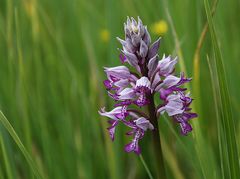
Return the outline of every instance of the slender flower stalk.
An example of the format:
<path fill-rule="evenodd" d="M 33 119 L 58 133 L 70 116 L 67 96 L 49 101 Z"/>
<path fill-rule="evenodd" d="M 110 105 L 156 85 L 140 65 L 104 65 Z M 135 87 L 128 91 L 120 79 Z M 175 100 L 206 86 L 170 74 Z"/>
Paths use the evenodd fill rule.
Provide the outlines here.
<path fill-rule="evenodd" d="M 145 132 L 152 131 L 153 135 L 154 147 L 158 164 L 160 168 L 162 178 L 165 178 L 163 160 L 158 125 L 158 116 L 164 113 L 168 114 L 180 126 L 182 135 L 186 135 L 193 130 L 189 122 L 190 119 L 197 117 L 197 114 L 190 112 L 191 110 L 190 105 L 192 101 L 189 93 L 184 93 L 187 89 L 182 87 L 182 85 L 192 80 L 184 76 L 184 73 L 180 73 L 179 77 L 174 74 L 175 70 L 175 66 L 178 61 L 177 58 L 173 58 L 165 55 L 159 61 L 158 50 L 160 46 L 161 37 L 151 44 L 151 38 L 146 26 L 143 25 L 141 20 L 138 16 L 138 22 L 133 18 L 127 18 L 127 22 L 124 23 L 125 39 L 117 38 L 122 46 L 120 57 L 121 66 L 113 67 L 105 67 L 104 70 L 108 78 L 103 82 L 109 96 L 115 100 L 116 104 L 114 110 L 107 112 L 104 107 L 99 111 L 100 115 L 110 118 L 109 122 L 110 126 L 108 129 L 111 139 L 114 140 L 114 135 L 118 124 L 122 123 L 131 130 L 125 134 L 132 136 L 132 140 L 125 147 L 125 152 L 134 152 L 139 155 L 141 152 L 140 141 L 144 136 Z M 156 106 L 154 100 L 155 93 L 158 93 L 162 102 L 161 104 Z M 148 111 L 146 113 L 142 107 L 147 106 Z M 134 71 L 129 70 L 129 65 Z"/>

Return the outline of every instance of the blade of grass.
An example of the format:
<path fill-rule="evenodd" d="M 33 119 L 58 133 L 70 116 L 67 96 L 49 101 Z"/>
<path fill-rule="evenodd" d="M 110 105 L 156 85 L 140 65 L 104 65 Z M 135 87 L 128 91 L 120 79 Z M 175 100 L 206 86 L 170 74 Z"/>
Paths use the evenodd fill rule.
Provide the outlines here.
<path fill-rule="evenodd" d="M 193 76 L 194 78 L 194 83 L 193 81 L 194 85 L 192 86 L 195 86 L 195 90 L 200 89 L 199 88 L 200 86 L 199 82 L 200 82 L 200 52 L 202 48 L 204 41 L 206 37 L 206 35 L 208 31 L 208 22 L 206 22 L 199 38 L 197 45 L 197 47 L 194 54 L 194 60 L 193 58 L 194 68 L 193 66 L 194 72 Z M 212 17 L 215 13 L 218 2 L 218 0 L 215 0 L 213 4 L 213 6 L 211 11 Z M 197 92 L 198 95 L 196 96 L 200 96 L 199 93 L 200 93 L 199 90 Z"/>
<path fill-rule="evenodd" d="M 176 50 L 179 60 L 180 69 L 185 72 L 186 76 L 187 75 L 186 64 L 185 66 L 183 55 L 181 48 L 179 39 L 175 28 L 173 22 L 172 18 L 167 7 L 165 7 L 165 10 L 167 17 L 168 20 L 171 28 L 174 39 L 175 40 Z"/>
<path fill-rule="evenodd" d="M 87 27 L 83 27 L 81 28 L 83 41 L 85 45 L 86 49 L 86 53 L 89 60 L 89 71 L 91 78 L 90 85 L 89 83 L 90 88 L 89 93 L 90 93 L 90 97 L 89 102 L 90 102 L 90 106 L 92 106 L 94 111 L 98 111 L 98 109 L 100 105 L 103 101 L 99 99 L 100 93 L 103 93 L 99 90 L 97 86 L 99 85 L 99 73 L 97 65 L 97 61 L 96 50 L 94 50 L 94 44 L 92 44 L 92 38 L 87 29 Z M 114 156 L 113 149 L 113 145 L 112 141 L 109 140 L 109 137 L 105 129 L 107 128 L 106 126 L 106 122 L 103 120 L 99 121 L 97 120 L 92 121 L 95 123 L 92 125 L 96 127 L 95 131 L 99 133 L 104 132 L 104 136 L 106 143 L 106 147 L 108 155 L 108 161 L 109 159 L 108 165 L 110 173 L 111 178 L 121 178 L 118 169 L 118 165 L 119 165 L 117 161 L 116 154 Z M 98 112 L 91 115 L 94 116 L 94 119 L 99 118 Z"/>
<path fill-rule="evenodd" d="M 30 155 L 27 151 L 20 139 L 16 133 L 14 129 L 9 122 L 2 112 L 1 110 L 0 112 L 0 121 L 5 128 L 11 136 L 23 154 L 32 170 L 34 174 L 38 179 L 42 179 L 43 178 L 40 173 L 38 169 Z"/>
<path fill-rule="evenodd" d="M 195 162 L 194 157 L 193 159 L 190 153 L 189 154 L 188 148 L 187 148 L 179 135 L 174 129 L 172 124 L 166 115 L 162 115 L 163 118 L 167 125 L 173 134 L 177 141 L 178 143 L 179 141 L 179 146 L 182 148 L 185 153 L 191 160 L 188 160 L 192 162 L 191 163 L 194 169 L 197 170 L 197 168 L 194 162 Z"/>
<path fill-rule="evenodd" d="M 2 169 L 0 167 L 0 178 L 4 178 Z"/>
<path fill-rule="evenodd" d="M 153 177 L 144 159 L 142 155 L 140 154 L 139 156 L 142 163 L 150 179 L 153 179 Z"/>
<path fill-rule="evenodd" d="M 201 118 L 201 109 L 200 82 L 200 52 L 208 30 L 208 22 L 206 22 L 202 31 L 200 37 L 198 41 L 196 50 L 194 54 L 193 64 L 194 62 L 193 71 L 193 95 L 195 98 L 199 98 L 199 99 L 195 101 L 194 105 L 195 109 L 199 115 L 199 116 L 198 120 L 202 119 Z M 216 174 L 217 172 L 217 168 L 216 164 L 213 160 L 211 165 L 210 163 L 210 167 L 204 163 L 205 159 L 207 159 L 209 155 L 204 155 L 204 153 L 206 154 L 213 153 L 210 149 L 203 149 L 206 151 L 210 151 L 208 152 L 200 152 L 199 148 L 200 149 L 203 145 L 205 146 L 207 145 L 202 142 L 204 142 L 202 134 L 200 130 L 201 126 L 199 122 L 200 121 L 195 121 L 194 126 L 196 130 L 195 131 L 195 135 L 199 140 L 198 144 L 197 142 L 196 144 L 196 148 L 200 157 L 201 164 L 203 173 L 205 178 L 211 177 L 215 177 L 216 179 L 216 176 L 213 171 L 215 171 Z M 211 15 L 213 16 L 216 10 L 216 8 L 218 0 L 215 0 L 212 8 Z M 214 167 L 214 168 L 211 167 L 215 166 Z"/>
<path fill-rule="evenodd" d="M 0 135 L 0 146 L 2 151 L 4 164 L 5 164 L 6 174 L 8 179 L 13 179 L 13 177 L 14 179 L 13 174 L 11 170 L 11 166 L 10 165 L 8 156 L 6 150 L 4 143 L 4 141 L 2 135 Z"/>
<path fill-rule="evenodd" d="M 27 76 L 24 64 L 23 52 L 22 47 L 21 35 L 20 28 L 20 24 L 18 10 L 19 9 L 15 8 L 15 16 L 16 36 L 16 41 L 18 60 L 18 76 L 17 85 L 19 89 L 18 92 L 19 95 L 17 96 L 19 104 L 19 111 L 23 117 L 23 122 L 25 130 L 24 131 L 24 138 L 26 141 L 26 147 L 29 149 L 31 146 L 31 133 L 29 119 L 28 120 L 27 101 L 26 90 Z"/>
<path fill-rule="evenodd" d="M 216 113 L 217 125 L 218 137 L 219 143 L 219 147 L 220 159 L 222 176 L 224 179 L 224 152 L 223 154 L 224 147 L 221 139 L 223 138 L 221 137 L 224 131 L 223 131 L 221 123 L 219 114 L 220 114 L 219 108 L 218 107 L 218 103 L 220 102 L 217 96 L 219 96 L 219 90 L 216 90 L 219 88 L 217 75 L 216 68 L 216 64 L 211 64 L 208 55 L 207 57 L 207 61 L 209 66 L 210 76 L 211 74 L 212 87 L 214 99 L 214 104 Z"/>
<path fill-rule="evenodd" d="M 216 164 L 213 155 L 209 155 L 209 154 L 213 154 L 212 150 L 204 138 L 203 134 L 202 133 L 200 124 L 198 119 L 193 121 L 195 122 L 193 123 L 194 127 L 193 138 L 196 141 L 195 146 L 196 152 L 197 150 L 198 157 L 204 178 L 214 178 L 217 176 L 215 176 L 213 171 L 216 171 Z M 182 52 L 180 44 L 176 30 L 174 26 L 173 21 L 168 9 L 166 1 L 164 1 L 165 3 L 165 9 L 167 16 L 172 32 L 175 42 L 178 58 L 179 56 L 179 62 L 181 71 L 183 71 L 187 76 L 186 66 L 184 61 Z M 193 102 L 192 107 L 193 111 L 195 111 L 196 107 L 194 103 Z M 189 90 L 191 90 L 191 86 L 187 83 L 186 86 Z"/>
<path fill-rule="evenodd" d="M 171 169 L 173 174 L 174 178 L 180 179 L 184 179 L 183 173 L 181 171 L 179 167 L 179 165 L 176 159 L 173 154 L 173 152 L 169 146 L 166 142 L 164 138 L 161 139 L 161 141 L 164 155 L 164 159 L 165 158 L 167 163 Z"/>
<path fill-rule="evenodd" d="M 222 163 L 226 166 L 224 168 L 227 173 L 224 173 L 225 177 L 228 178 L 240 178 L 239 160 L 238 153 L 237 145 L 236 141 L 235 124 L 234 120 L 232 116 L 232 109 L 231 105 L 226 76 L 226 74 L 223 61 L 221 55 L 220 49 L 218 44 L 218 40 L 217 38 L 213 21 L 211 14 L 208 0 L 204 0 L 204 3 L 207 17 L 209 26 L 212 43 L 213 49 L 214 57 L 212 60 L 216 63 L 216 67 L 219 89 L 218 87 L 219 93 L 220 94 L 218 97 L 220 102 L 218 108 L 219 106 L 219 110 L 220 114 L 219 114 L 223 128 L 223 135 L 221 140 L 223 140 L 225 144 L 223 147 L 226 147 L 226 151 L 227 161 Z"/>

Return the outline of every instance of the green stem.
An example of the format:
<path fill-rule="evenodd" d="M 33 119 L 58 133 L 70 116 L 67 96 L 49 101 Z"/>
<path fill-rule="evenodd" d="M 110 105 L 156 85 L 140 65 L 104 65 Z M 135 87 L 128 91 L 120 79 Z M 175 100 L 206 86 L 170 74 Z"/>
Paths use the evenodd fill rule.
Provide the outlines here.
<path fill-rule="evenodd" d="M 150 179 L 153 179 L 153 177 L 144 159 L 142 155 L 140 154 L 139 156 L 142 163 Z"/>
<path fill-rule="evenodd" d="M 149 118 L 154 127 L 153 134 L 153 144 L 155 155 L 157 167 L 157 178 L 161 179 L 165 179 L 166 177 L 165 169 L 164 164 L 162 150 L 160 139 L 160 135 L 158 126 L 158 122 L 156 113 L 156 109 L 154 101 L 154 92 L 153 94 L 149 93 L 148 95 L 147 93 L 147 98 L 149 101 L 150 102 L 148 106 Z M 140 65 L 141 70 L 141 74 L 146 77 L 148 77 L 148 70 L 147 63 L 146 59 L 144 65 Z"/>
<path fill-rule="evenodd" d="M 160 179 L 165 179 L 166 177 L 165 169 L 164 164 L 162 149 L 160 139 L 160 135 L 159 131 L 157 118 L 156 113 L 156 108 L 154 102 L 154 97 L 151 93 L 148 97 L 150 104 L 148 106 L 149 115 L 151 123 L 154 125 L 155 129 L 153 131 L 153 143 L 156 160 L 157 166 L 157 177 Z"/>

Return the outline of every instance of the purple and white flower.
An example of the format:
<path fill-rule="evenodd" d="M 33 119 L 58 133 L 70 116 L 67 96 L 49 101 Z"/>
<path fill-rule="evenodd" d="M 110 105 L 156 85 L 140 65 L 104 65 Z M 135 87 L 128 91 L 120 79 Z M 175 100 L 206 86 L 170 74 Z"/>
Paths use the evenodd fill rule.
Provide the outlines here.
<path fill-rule="evenodd" d="M 117 125 L 120 123 L 131 129 L 127 134 L 128 136 L 132 136 L 132 141 L 125 146 L 125 152 L 134 152 L 139 155 L 141 151 L 139 143 L 144 136 L 145 132 L 159 129 L 158 126 L 152 126 L 156 123 L 157 115 L 161 115 L 165 113 L 181 126 L 181 134 L 186 135 L 193 130 L 189 122 L 190 119 L 197 117 L 197 114 L 190 112 L 191 108 L 189 107 L 192 102 L 189 94 L 185 94 L 186 88 L 183 87 L 184 84 L 191 81 L 191 79 L 185 77 L 183 71 L 179 77 L 174 74 L 175 70 L 175 66 L 178 62 L 177 57 L 165 56 L 164 54 L 161 59 L 158 55 L 158 50 L 160 46 L 161 38 L 159 38 L 151 44 L 151 38 L 146 26 L 144 26 L 139 16 L 137 21 L 133 18 L 127 18 L 127 22 L 124 25 L 125 39 L 117 38 L 122 46 L 121 52 L 119 58 L 123 65 L 115 67 L 105 67 L 104 70 L 108 78 L 103 83 L 107 90 L 110 97 L 114 99 L 116 103 L 114 110 L 107 112 L 103 107 L 99 112 L 100 115 L 105 116 L 109 118 L 110 127 L 108 129 L 111 139 L 114 140 L 115 133 Z M 160 107 L 156 108 L 153 100 L 156 93 L 160 96 L 161 103 Z M 148 112 L 145 112 L 143 106 L 149 106 Z M 132 66 L 131 70 L 126 66 L 128 65 Z M 156 114 L 156 118 L 149 117 Z"/>
<path fill-rule="evenodd" d="M 136 104 L 141 107 L 142 106 L 144 106 L 148 104 L 149 102 L 149 100 L 148 100 L 146 95 L 150 93 L 151 91 L 151 86 L 150 82 L 147 77 L 141 77 L 140 79 L 136 81 L 135 92 L 137 96 L 138 94 L 138 98 L 135 102 L 135 104 Z"/>
<path fill-rule="evenodd" d="M 125 151 L 128 152 L 132 152 L 132 151 L 136 153 L 136 154 L 140 154 L 141 152 L 141 150 L 139 146 L 139 140 L 143 138 L 145 132 L 149 129 L 149 130 L 153 130 L 154 128 L 154 127 L 150 122 L 150 121 L 143 117 L 141 117 L 137 119 L 132 121 L 124 121 L 124 124 L 129 127 L 133 129 L 126 134 L 128 135 L 132 135 L 134 136 L 131 142 L 126 145 L 125 146 Z"/>
<path fill-rule="evenodd" d="M 192 129 L 191 125 L 187 122 L 191 119 L 197 117 L 197 114 L 189 112 L 191 109 L 189 107 L 192 101 L 189 94 L 186 95 L 182 92 L 178 92 L 175 94 L 168 95 L 165 101 L 165 105 L 161 107 L 157 110 L 157 112 L 162 114 L 165 112 L 170 116 L 178 123 L 179 123 L 181 127 L 181 131 L 183 135 L 185 135 L 193 130 Z"/>
<path fill-rule="evenodd" d="M 119 122 L 120 120 L 124 120 L 129 114 L 127 110 L 127 105 L 123 105 L 125 106 L 120 106 L 113 109 L 112 111 L 108 112 L 105 111 L 105 108 L 102 108 L 99 112 L 100 115 L 105 116 L 111 119 L 110 121 L 109 119 L 109 123 L 112 125 L 108 128 L 111 139 L 114 140 L 115 128 Z"/>

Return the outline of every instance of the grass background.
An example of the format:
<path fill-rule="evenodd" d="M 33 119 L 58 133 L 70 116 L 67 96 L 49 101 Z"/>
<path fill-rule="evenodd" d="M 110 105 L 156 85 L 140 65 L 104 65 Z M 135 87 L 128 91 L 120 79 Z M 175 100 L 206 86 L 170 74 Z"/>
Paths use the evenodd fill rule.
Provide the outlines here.
<path fill-rule="evenodd" d="M 110 109 L 112 105 L 102 84 L 105 78 L 102 66 L 112 66 L 121 64 L 118 58 L 120 44 L 116 41 L 116 36 L 123 37 L 123 23 L 127 16 L 140 16 L 144 23 L 149 26 L 160 20 L 165 20 L 169 27 L 163 38 L 160 51 L 160 57 L 163 53 L 176 55 L 180 56 L 180 65 L 176 71 L 184 70 L 189 76 L 193 76 L 193 80 L 189 87 L 193 94 L 194 102 L 194 110 L 199 114 L 198 118 L 191 120 L 194 127 L 193 133 L 185 137 L 180 135 L 179 128 L 172 124 L 171 120 L 165 117 L 160 117 L 161 139 L 168 178 L 182 179 L 187 178 L 205 178 L 209 179 L 220 178 L 239 178 L 239 150 L 240 124 L 239 120 L 240 98 L 239 92 L 240 86 L 240 59 L 240 25 L 239 16 L 240 2 L 235 0 L 219 1 L 212 20 L 208 10 L 209 31 L 204 39 L 202 48 L 198 49 L 198 42 L 207 20 L 206 11 L 208 6 L 207 0 L 201 1 L 184 0 L 180 1 L 154 0 L 143 1 L 133 0 L 93 0 L 89 1 L 83 0 L 2 0 L 0 4 L 0 107 L 6 118 L 1 114 L 0 135 L 0 178 L 35 178 L 34 171 L 44 178 L 54 179 L 69 178 L 147 178 L 147 174 L 138 156 L 134 154 L 126 154 L 123 150 L 123 146 L 130 140 L 124 137 L 125 128 L 121 126 L 117 131 L 116 141 L 111 143 L 106 129 L 108 125 L 105 118 L 100 117 L 97 112 L 100 107 L 105 106 Z M 149 132 L 140 144 L 143 150 L 143 156 L 154 177 L 157 170 L 154 160 L 151 143 L 151 137 Z M 100 34 L 105 28 L 109 33 L 109 40 L 103 40 Z M 153 39 L 157 38 L 157 34 L 151 33 Z M 210 9 L 215 4 L 210 0 Z M 7 118 L 13 128 L 6 123 Z"/>

